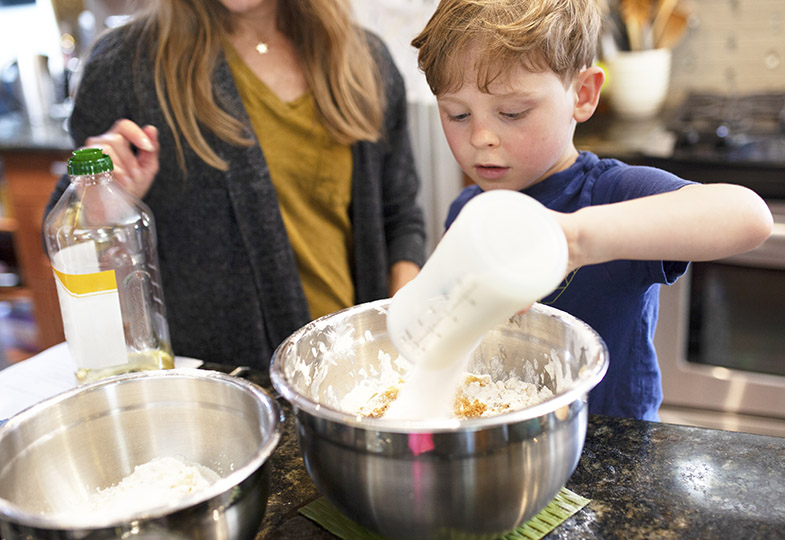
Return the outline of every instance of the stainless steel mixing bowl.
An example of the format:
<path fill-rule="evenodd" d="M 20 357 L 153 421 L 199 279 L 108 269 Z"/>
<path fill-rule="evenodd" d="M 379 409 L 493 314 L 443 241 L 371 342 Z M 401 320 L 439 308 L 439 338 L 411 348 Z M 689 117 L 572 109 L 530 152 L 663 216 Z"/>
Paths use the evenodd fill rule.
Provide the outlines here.
<path fill-rule="evenodd" d="M 22 411 L 0 428 L 0 538 L 11 540 L 19 538 L 74 539 L 142 538 L 175 539 L 251 539 L 257 533 L 266 507 L 271 473 L 268 460 L 278 443 L 282 427 L 280 406 L 267 392 L 247 381 L 214 371 L 191 369 L 179 369 L 122 375 L 75 388 Z M 133 472 L 134 467 L 162 457 L 177 457 L 209 467 L 221 476 L 214 484 L 183 499 L 117 520 L 97 514 L 88 517 L 70 514 L 68 509 L 99 489 L 112 486 Z"/>
<path fill-rule="evenodd" d="M 511 531 L 543 509 L 565 484 L 577 465 L 584 443 L 587 421 L 587 393 L 603 378 L 608 366 L 608 350 L 598 334 L 583 322 L 563 312 L 540 304 L 487 333 L 470 361 L 472 372 L 501 370 L 558 391 L 553 398 L 528 408 L 494 417 L 457 421 L 399 421 L 358 417 L 340 410 L 340 399 L 362 379 L 379 370 L 385 354 L 397 355 L 386 334 L 387 299 L 350 308 L 311 322 L 286 339 L 274 354 L 270 375 L 275 388 L 294 406 L 299 442 L 307 470 L 321 492 L 346 515 L 371 530 L 393 539 L 434 538 L 489 538 Z"/>

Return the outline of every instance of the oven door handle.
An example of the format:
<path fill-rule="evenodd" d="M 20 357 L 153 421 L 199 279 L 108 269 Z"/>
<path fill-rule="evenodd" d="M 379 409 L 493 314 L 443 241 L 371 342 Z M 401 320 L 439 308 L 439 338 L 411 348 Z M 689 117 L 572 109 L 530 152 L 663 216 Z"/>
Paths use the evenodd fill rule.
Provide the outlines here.
<path fill-rule="evenodd" d="M 719 260 L 718 262 L 741 266 L 765 268 L 778 269 L 785 269 L 785 223 L 775 222 L 771 236 L 759 247 L 748 252 L 732 256 Z"/>

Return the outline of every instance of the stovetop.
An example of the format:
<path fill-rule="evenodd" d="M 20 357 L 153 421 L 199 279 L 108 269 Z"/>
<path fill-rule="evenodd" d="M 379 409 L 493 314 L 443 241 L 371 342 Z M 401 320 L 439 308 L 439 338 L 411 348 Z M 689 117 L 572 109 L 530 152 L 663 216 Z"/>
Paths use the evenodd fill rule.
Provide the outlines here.
<path fill-rule="evenodd" d="M 668 127 L 676 136 L 673 158 L 716 162 L 785 165 L 785 92 L 768 92 L 756 94 L 732 95 L 705 93 L 691 93 L 674 113 Z"/>

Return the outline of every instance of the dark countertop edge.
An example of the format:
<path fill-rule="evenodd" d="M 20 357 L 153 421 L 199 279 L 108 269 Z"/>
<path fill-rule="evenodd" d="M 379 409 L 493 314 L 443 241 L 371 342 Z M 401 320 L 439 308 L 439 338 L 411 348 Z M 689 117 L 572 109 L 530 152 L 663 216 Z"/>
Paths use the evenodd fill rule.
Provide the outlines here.
<path fill-rule="evenodd" d="M 66 119 L 50 119 L 43 125 L 33 127 L 22 114 L 15 113 L 0 116 L 0 152 L 33 152 L 37 153 L 56 152 L 67 152 L 74 149 L 74 143 L 65 126 Z"/>
<path fill-rule="evenodd" d="M 785 527 L 785 507 L 779 504 L 785 497 L 785 438 L 589 414 L 586 440 L 579 463 L 565 487 L 592 501 L 550 533 L 547 538 L 555 540 L 594 540 L 623 537 L 629 540 L 668 538 L 710 539 L 721 537 L 783 538 Z M 335 536 L 299 513 L 299 509 L 321 495 L 308 474 L 299 449 L 295 416 L 292 406 L 277 394 L 270 383 L 269 374 L 252 370 L 243 370 L 241 376 L 263 388 L 277 399 L 284 413 L 283 437 L 272 457 L 273 479 L 263 523 L 255 540 L 270 539 L 335 540 Z M 232 367 L 207 363 L 202 367 L 231 373 Z"/>

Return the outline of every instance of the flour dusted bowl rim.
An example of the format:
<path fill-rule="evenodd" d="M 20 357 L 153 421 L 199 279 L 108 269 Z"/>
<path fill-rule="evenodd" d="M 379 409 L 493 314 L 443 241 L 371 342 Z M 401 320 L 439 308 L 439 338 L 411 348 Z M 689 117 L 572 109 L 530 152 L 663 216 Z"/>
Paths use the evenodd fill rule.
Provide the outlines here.
<path fill-rule="evenodd" d="M 492 539 L 509 532 L 544 508 L 562 488 L 577 466 L 584 444 L 588 419 L 587 393 L 604 376 L 608 361 L 607 348 L 596 333 L 582 322 L 553 308 L 538 305 L 485 334 L 468 367 L 503 366 L 499 373 L 520 376 L 522 367 L 549 386 L 559 377 L 539 377 L 550 361 L 555 346 L 573 380 L 552 398 L 519 411 L 467 420 L 411 421 L 360 417 L 340 411 L 343 402 L 335 396 L 343 396 L 363 378 L 396 353 L 386 336 L 386 299 L 353 307 L 316 320 L 291 335 L 276 349 L 271 366 L 271 379 L 278 392 L 293 405 L 299 446 L 307 471 L 321 493 L 349 518 L 384 537 L 403 539 Z"/>
<path fill-rule="evenodd" d="M 586 399 L 588 392 L 602 380 L 608 370 L 608 350 L 603 340 L 588 324 L 565 312 L 537 302 L 525 313 L 513 316 L 505 324 L 513 328 L 528 317 L 548 318 L 577 333 L 591 348 L 584 351 L 587 359 L 575 383 L 552 397 L 526 408 L 488 417 L 459 419 L 422 419 L 402 421 L 362 416 L 344 411 L 337 407 L 324 404 L 297 390 L 292 381 L 292 373 L 286 359 L 296 353 L 295 348 L 311 334 L 322 331 L 339 320 L 353 318 L 359 311 L 374 312 L 384 315 L 391 299 L 383 299 L 351 307 L 319 318 L 301 327 L 280 344 L 273 356 L 270 367 L 271 380 L 275 390 L 293 406 L 319 418 L 364 429 L 394 433 L 425 433 L 448 432 L 496 427 L 527 421 L 561 409 L 568 406 L 577 400 Z M 389 347 L 396 354 L 390 343 Z"/>

